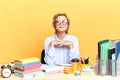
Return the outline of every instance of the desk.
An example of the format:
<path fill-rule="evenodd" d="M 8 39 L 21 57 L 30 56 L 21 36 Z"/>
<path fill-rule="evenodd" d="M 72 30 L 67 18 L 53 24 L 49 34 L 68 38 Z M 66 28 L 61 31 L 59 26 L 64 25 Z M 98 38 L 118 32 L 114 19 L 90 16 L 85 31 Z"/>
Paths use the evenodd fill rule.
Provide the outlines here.
<path fill-rule="evenodd" d="M 81 74 L 80 78 L 78 75 L 78 77 L 73 74 L 66 74 L 61 72 L 61 73 L 52 74 L 48 75 L 44 73 L 36 76 L 37 77 L 31 78 L 24 78 L 17 76 L 14 74 L 12 74 L 10 78 L 2 78 L 1 73 L 0 76 L 0 80 L 109 80 L 107 79 L 112 80 L 120 80 L 120 76 L 101 76 L 95 75 L 95 73 L 94 72 L 88 75 L 82 74 Z M 1 72 L 1 67 L 0 70 Z"/>
<path fill-rule="evenodd" d="M 73 74 L 69 74 L 59 73 L 55 73 L 57 74 L 45 75 L 45 74 L 35 77 L 36 78 L 31 78 L 27 79 L 17 76 L 13 74 L 12 75 L 10 78 L 2 78 L 0 75 L 0 80 L 109 80 L 107 79 L 112 80 L 120 80 L 120 76 L 115 77 L 111 76 L 99 76 L 92 74 L 94 75 L 85 76 L 77 77 Z"/>

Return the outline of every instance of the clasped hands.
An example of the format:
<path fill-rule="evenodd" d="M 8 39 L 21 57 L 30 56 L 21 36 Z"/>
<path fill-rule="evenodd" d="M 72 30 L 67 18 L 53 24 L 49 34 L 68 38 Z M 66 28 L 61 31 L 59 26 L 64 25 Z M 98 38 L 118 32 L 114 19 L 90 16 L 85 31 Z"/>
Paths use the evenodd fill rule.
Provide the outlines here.
<path fill-rule="evenodd" d="M 62 47 L 66 46 L 69 46 L 70 49 L 74 48 L 73 43 L 71 41 L 65 40 L 55 40 L 50 42 L 50 46 L 51 48 L 56 47 L 64 46 Z"/>

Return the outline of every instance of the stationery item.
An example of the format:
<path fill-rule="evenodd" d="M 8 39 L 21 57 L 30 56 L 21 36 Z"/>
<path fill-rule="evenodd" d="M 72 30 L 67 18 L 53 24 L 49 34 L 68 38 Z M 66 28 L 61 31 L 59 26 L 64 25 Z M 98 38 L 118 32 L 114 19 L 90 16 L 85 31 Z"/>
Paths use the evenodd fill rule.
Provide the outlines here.
<path fill-rule="evenodd" d="M 18 60 L 15 60 L 15 63 L 18 64 L 22 65 L 23 64 L 31 63 L 36 62 L 40 62 L 40 59 L 37 57 L 31 57 L 29 58 L 22 59 Z"/>
<path fill-rule="evenodd" d="M 120 41 L 119 40 L 115 40 L 112 42 L 112 46 L 109 48 L 108 55 L 108 75 L 112 75 L 115 76 L 117 72 L 116 73 L 116 69 L 118 65 L 119 64 L 115 64 L 119 61 L 115 60 L 116 59 L 116 55 L 115 57 L 116 53 L 116 46 L 117 48 L 116 44 Z M 119 50 L 118 49 L 118 51 L 119 51 Z"/>
<path fill-rule="evenodd" d="M 120 46 L 119 48 L 120 44 L 120 41 L 118 40 L 114 42 L 115 52 L 115 54 L 112 54 L 112 76 L 116 76 L 120 74 L 120 48 L 119 50 Z"/>
<path fill-rule="evenodd" d="M 22 74 L 24 74 L 32 72 L 39 71 L 40 69 L 40 67 L 38 67 L 30 69 L 26 70 L 22 70 L 17 68 L 13 71 L 16 73 L 16 72 Z"/>
<path fill-rule="evenodd" d="M 57 66 L 61 66 L 68 67 L 72 67 L 72 65 L 70 64 L 54 64 Z"/>
<path fill-rule="evenodd" d="M 116 49 L 115 58 L 117 61 L 120 51 L 120 42 L 117 42 L 116 45 Z"/>
<path fill-rule="evenodd" d="M 108 65 L 108 71 L 107 69 L 108 73 L 106 74 L 111 75 L 112 75 L 112 62 L 113 64 L 115 60 L 112 60 L 112 55 L 115 54 L 115 47 L 111 47 L 110 49 L 109 47 L 108 54 L 108 62 L 107 67 Z"/>
<path fill-rule="evenodd" d="M 110 40 L 107 39 L 105 40 L 99 41 L 98 44 L 98 59 L 101 59 L 101 45 L 104 43 L 106 43 Z"/>
<path fill-rule="evenodd" d="M 83 58 L 81 56 L 81 67 L 80 65 L 81 71 L 84 71 L 85 67 L 89 65 L 89 57 L 88 56 Z"/>
<path fill-rule="evenodd" d="M 112 54 L 112 75 L 115 76 L 116 74 L 116 65 L 115 54 Z"/>
<path fill-rule="evenodd" d="M 42 66 L 41 62 L 40 64 L 40 59 L 36 57 L 29 57 L 31 58 L 26 58 L 18 60 L 15 60 L 14 64 L 15 62 L 15 68 L 14 72 L 15 74 L 24 78 L 28 77 L 32 77 L 41 73 L 40 68 L 40 66 Z"/>
<path fill-rule="evenodd" d="M 72 67 L 64 67 L 64 72 L 65 74 L 69 74 L 73 73 Z"/>
<path fill-rule="evenodd" d="M 41 70 L 47 74 L 47 75 L 52 74 L 63 72 L 64 68 L 63 66 L 57 66 L 53 65 L 51 66 L 44 64 L 41 66 Z"/>
<path fill-rule="evenodd" d="M 112 54 L 115 53 L 115 42 L 117 41 L 112 40 L 111 43 L 110 47 L 108 49 L 108 59 L 112 60 L 110 59 L 112 59 Z"/>
<path fill-rule="evenodd" d="M 20 65 L 22 66 L 27 66 L 35 64 L 41 64 L 40 61 L 35 61 L 37 62 L 31 62 L 23 64 Z M 18 65 L 20 64 L 15 64 Z"/>
<path fill-rule="evenodd" d="M 98 44 L 98 55 L 97 60 L 98 58 L 97 63 L 98 67 L 97 72 L 99 74 L 101 74 L 101 66 L 102 54 L 102 44 L 106 43 L 110 40 L 106 39 L 105 40 L 99 41 Z"/>
<path fill-rule="evenodd" d="M 83 64 L 83 60 L 81 56 L 80 60 L 81 58 L 81 64 Z"/>
<path fill-rule="evenodd" d="M 24 74 L 22 74 L 17 72 L 14 74 L 22 77 L 24 78 L 27 77 L 35 77 L 33 76 L 38 75 L 42 72 L 40 71 L 34 71 L 36 72 L 32 72 Z"/>
<path fill-rule="evenodd" d="M 92 72 L 93 72 L 94 68 L 94 66 L 89 64 L 87 65 L 85 65 L 83 69 L 82 67 L 82 72 L 89 72 L 87 73 Z"/>
<path fill-rule="evenodd" d="M 120 55 L 119 53 L 118 59 L 116 61 L 116 75 L 120 75 Z"/>
<path fill-rule="evenodd" d="M 17 66 L 17 65 L 14 67 L 21 69 L 22 70 L 26 70 L 34 68 L 38 67 L 37 68 L 41 66 L 43 64 L 39 63 L 38 64 L 34 64 L 27 66 Z"/>
<path fill-rule="evenodd" d="M 102 44 L 102 56 L 101 54 L 102 60 L 104 60 L 108 59 L 107 55 L 108 57 L 108 50 L 111 44 L 110 40 L 109 42 L 105 43 Z"/>
<path fill-rule="evenodd" d="M 112 60 L 112 54 L 115 54 L 115 47 L 112 47 L 108 49 L 108 59 Z"/>
<path fill-rule="evenodd" d="M 100 63 L 101 68 L 100 66 L 101 72 L 102 76 L 103 75 L 107 74 L 107 65 L 108 53 L 108 49 L 111 45 L 111 44 L 110 40 L 109 42 L 103 43 L 102 45 L 102 49 L 101 53 L 102 51 L 101 57 L 102 61 L 101 59 L 101 65 Z"/>
<path fill-rule="evenodd" d="M 73 58 L 71 61 L 72 65 L 72 69 L 74 73 L 75 72 L 79 70 L 79 59 L 78 58 Z"/>
<path fill-rule="evenodd" d="M 75 75 L 75 76 L 79 77 L 80 75 L 80 71 L 78 71 L 74 73 Z"/>
<path fill-rule="evenodd" d="M 82 58 L 81 56 L 80 60 L 81 58 L 81 64 L 89 64 L 89 57 Z"/>
<path fill-rule="evenodd" d="M 84 58 L 84 64 L 88 64 L 89 62 L 89 57 L 85 57 L 87 58 Z"/>
<path fill-rule="evenodd" d="M 98 56 L 98 74 L 107 75 L 107 74 L 110 75 L 115 76 L 120 74 L 120 64 L 119 66 L 120 62 L 120 55 L 119 57 L 120 53 L 120 40 L 111 40 L 113 41 L 109 41 L 105 43 L 102 43 L 101 46 L 99 44 L 100 49 L 99 50 L 101 51 L 97 51 L 100 53 L 100 56 Z"/>

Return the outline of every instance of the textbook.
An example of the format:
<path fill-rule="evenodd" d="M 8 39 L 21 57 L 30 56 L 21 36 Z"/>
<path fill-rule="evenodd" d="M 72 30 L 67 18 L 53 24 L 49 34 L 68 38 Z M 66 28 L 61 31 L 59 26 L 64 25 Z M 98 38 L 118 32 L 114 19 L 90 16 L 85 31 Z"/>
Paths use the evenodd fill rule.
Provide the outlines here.
<path fill-rule="evenodd" d="M 40 59 L 37 57 L 29 57 L 31 58 L 27 58 L 18 60 L 13 61 L 16 63 L 14 64 L 21 64 L 19 65 L 30 63 L 36 62 L 40 62 Z"/>
<path fill-rule="evenodd" d="M 36 68 L 41 68 L 39 67 L 43 64 L 40 63 L 38 64 L 34 64 L 26 66 L 23 66 L 15 65 L 15 67 L 22 70 L 26 70 Z"/>
<path fill-rule="evenodd" d="M 42 63 L 40 63 L 40 59 L 36 57 L 29 57 L 31 58 L 27 58 L 19 60 L 15 60 L 15 68 L 14 72 L 15 74 L 24 78 L 27 77 L 32 77 L 41 73 L 40 68 L 42 65 Z"/>
<path fill-rule="evenodd" d="M 15 68 L 14 72 L 17 73 L 23 74 L 33 72 L 41 70 L 40 69 L 40 67 L 36 68 L 34 68 L 26 70 L 22 70 L 17 68 Z"/>
<path fill-rule="evenodd" d="M 40 61 L 35 61 L 37 62 L 31 62 L 22 64 L 18 62 L 15 62 L 15 65 L 18 66 L 27 66 L 35 64 L 41 64 Z"/>
<path fill-rule="evenodd" d="M 35 71 L 37 72 L 32 72 L 24 74 L 23 74 L 16 72 L 15 75 L 25 78 L 26 77 L 35 77 L 33 76 L 41 74 L 41 71 Z"/>

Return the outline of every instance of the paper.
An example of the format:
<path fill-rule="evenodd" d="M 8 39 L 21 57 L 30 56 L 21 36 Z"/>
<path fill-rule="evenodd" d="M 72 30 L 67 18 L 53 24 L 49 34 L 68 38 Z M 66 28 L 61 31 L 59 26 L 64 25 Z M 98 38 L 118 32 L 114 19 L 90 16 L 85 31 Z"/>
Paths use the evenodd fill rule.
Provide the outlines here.
<path fill-rule="evenodd" d="M 41 66 L 41 70 L 43 70 L 45 72 L 49 72 L 59 70 L 60 71 L 64 70 L 64 67 L 60 66 L 54 66 L 56 65 L 50 66 L 46 64 L 44 64 Z"/>

